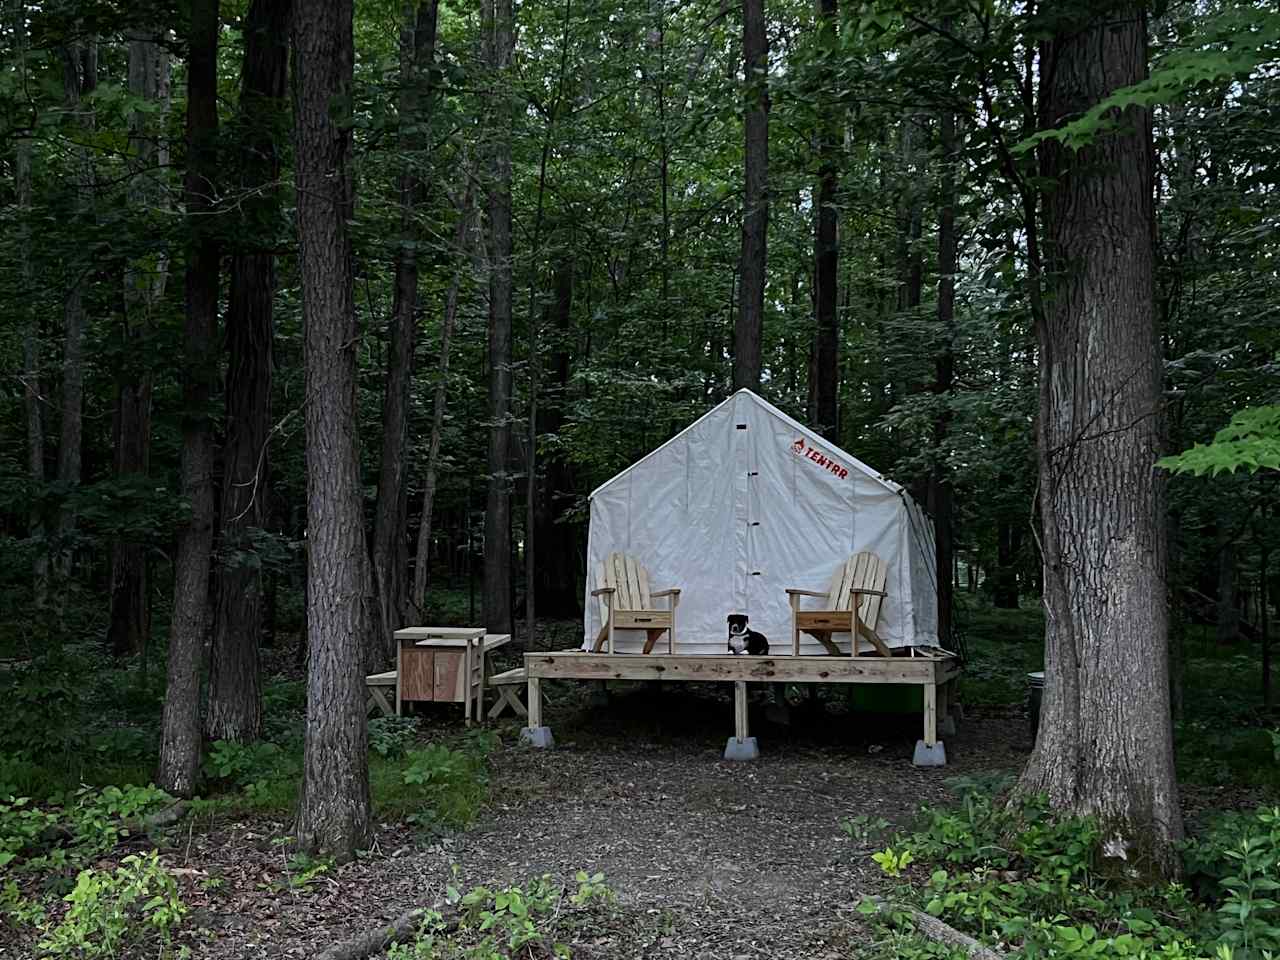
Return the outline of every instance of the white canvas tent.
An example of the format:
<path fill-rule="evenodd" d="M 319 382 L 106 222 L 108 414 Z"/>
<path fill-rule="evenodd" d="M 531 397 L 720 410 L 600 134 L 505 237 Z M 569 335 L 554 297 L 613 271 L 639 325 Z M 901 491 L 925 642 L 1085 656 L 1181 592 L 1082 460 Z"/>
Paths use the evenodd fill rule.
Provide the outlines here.
<path fill-rule="evenodd" d="M 725 654 L 728 614 L 747 613 L 751 626 L 768 636 L 774 655 L 790 652 L 791 620 L 787 587 L 826 591 L 835 567 L 863 549 L 877 554 L 888 564 L 887 594 L 876 631 L 889 646 L 938 643 L 933 523 L 900 486 L 833 445 L 745 388 L 591 493 L 583 648 L 589 649 L 602 623 L 601 604 L 590 595 L 600 563 L 614 550 L 632 555 L 647 568 L 652 589 L 682 588 L 677 617 L 676 654 Z M 642 632 L 620 631 L 615 638 L 617 652 L 640 652 L 645 637 Z M 825 653 L 816 639 L 802 637 L 801 653 Z M 848 651 L 850 636 L 838 634 L 833 639 Z M 806 600 L 805 609 L 817 608 L 816 601 Z"/>

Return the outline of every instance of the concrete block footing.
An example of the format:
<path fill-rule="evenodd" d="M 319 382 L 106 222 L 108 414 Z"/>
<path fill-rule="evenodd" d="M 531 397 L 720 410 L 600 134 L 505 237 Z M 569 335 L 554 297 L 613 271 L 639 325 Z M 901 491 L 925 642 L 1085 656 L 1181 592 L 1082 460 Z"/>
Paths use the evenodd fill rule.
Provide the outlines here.
<path fill-rule="evenodd" d="M 938 741 L 932 746 L 927 746 L 922 738 L 916 742 L 913 758 L 913 765 L 920 767 L 946 766 L 946 755 L 945 746 L 942 741 Z"/>
<path fill-rule="evenodd" d="M 521 742 L 529 744 L 532 748 L 545 749 L 555 746 L 551 729 L 547 725 L 533 728 L 527 727 L 522 729 L 520 736 Z"/>
<path fill-rule="evenodd" d="M 724 759 L 731 761 L 745 761 L 757 759 L 760 755 L 756 737 L 749 737 L 740 740 L 736 737 L 730 735 L 724 753 Z"/>

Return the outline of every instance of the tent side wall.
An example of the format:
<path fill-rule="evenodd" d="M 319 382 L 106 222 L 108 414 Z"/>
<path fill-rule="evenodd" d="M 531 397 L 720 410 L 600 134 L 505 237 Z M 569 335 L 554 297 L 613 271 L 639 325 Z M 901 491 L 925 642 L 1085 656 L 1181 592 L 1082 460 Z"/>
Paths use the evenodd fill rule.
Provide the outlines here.
<path fill-rule="evenodd" d="M 935 529 L 932 518 L 911 498 L 903 492 L 902 496 L 904 521 L 903 530 L 906 541 L 903 546 L 903 555 L 908 559 L 911 582 L 913 643 L 920 645 L 939 645 L 938 626 L 938 588 L 936 562 Z"/>

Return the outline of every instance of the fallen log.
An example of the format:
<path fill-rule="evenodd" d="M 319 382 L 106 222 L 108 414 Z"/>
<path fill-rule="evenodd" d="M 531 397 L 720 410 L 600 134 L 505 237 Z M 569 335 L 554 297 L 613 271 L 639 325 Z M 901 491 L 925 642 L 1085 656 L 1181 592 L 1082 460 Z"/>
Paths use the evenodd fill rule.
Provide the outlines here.
<path fill-rule="evenodd" d="M 936 917 L 909 905 L 891 902 L 880 896 L 866 896 L 865 900 L 875 905 L 877 914 L 891 913 L 909 916 L 917 932 L 927 938 L 951 947 L 963 950 L 973 960 L 1007 960 L 1004 954 L 986 946 L 968 935 L 952 927 Z"/>
<path fill-rule="evenodd" d="M 185 817 L 189 809 L 189 803 L 179 800 L 168 807 L 153 814 L 130 821 L 125 821 L 124 826 L 130 833 L 148 832 L 153 829 L 172 825 Z"/>
<path fill-rule="evenodd" d="M 174 824 L 186 816 L 190 808 L 186 801 L 180 800 L 153 814 L 119 822 L 118 837 L 131 836 Z M 54 824 L 45 829 L 40 839 L 47 844 L 68 843 L 76 840 L 78 835 L 72 828 L 64 824 Z"/>
<path fill-rule="evenodd" d="M 413 940 L 423 920 L 432 912 L 441 913 L 433 908 L 414 908 L 402 914 L 388 924 L 381 925 L 365 933 L 330 947 L 318 956 L 315 960 L 361 960 L 386 950 L 391 944 L 408 942 Z M 458 927 L 458 916 L 444 919 L 440 932 L 451 932 Z"/>

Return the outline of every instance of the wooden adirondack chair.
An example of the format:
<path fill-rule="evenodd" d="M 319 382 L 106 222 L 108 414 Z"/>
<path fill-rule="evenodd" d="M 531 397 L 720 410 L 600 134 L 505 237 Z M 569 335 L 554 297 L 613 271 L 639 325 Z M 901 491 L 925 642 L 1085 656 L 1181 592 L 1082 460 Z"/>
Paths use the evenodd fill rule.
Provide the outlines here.
<path fill-rule="evenodd" d="M 859 552 L 836 568 L 829 589 L 825 593 L 801 589 L 787 589 L 792 610 L 793 632 L 793 654 L 798 656 L 801 632 L 815 636 L 833 656 L 844 655 L 832 639 L 832 633 L 845 632 L 852 634 L 850 655 L 856 654 L 859 635 L 869 641 L 881 656 L 891 656 L 891 652 L 875 631 L 885 590 L 887 567 L 879 557 L 870 552 Z M 800 610 L 800 602 L 803 597 L 821 598 L 826 601 L 822 610 Z"/>
<path fill-rule="evenodd" d="M 592 596 L 599 599 L 603 624 L 594 644 L 594 651 L 599 652 L 607 641 L 609 654 L 614 653 L 614 632 L 619 629 L 645 630 L 648 635 L 642 652 L 648 654 L 664 631 L 668 634 L 668 653 L 673 652 L 676 610 L 681 590 L 674 588 L 651 593 L 646 569 L 632 557 L 615 551 L 597 569 L 598 588 L 592 591 Z M 668 609 L 656 609 L 653 600 L 668 598 Z"/>

